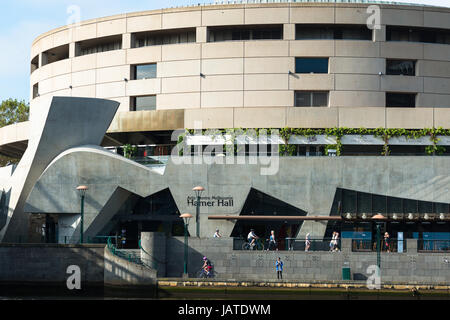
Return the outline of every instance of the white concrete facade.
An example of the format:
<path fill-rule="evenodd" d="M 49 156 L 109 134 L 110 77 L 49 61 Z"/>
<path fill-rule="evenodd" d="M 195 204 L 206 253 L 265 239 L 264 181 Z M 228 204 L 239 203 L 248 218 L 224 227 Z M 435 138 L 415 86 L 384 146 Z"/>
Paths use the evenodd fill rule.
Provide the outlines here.
<path fill-rule="evenodd" d="M 203 122 L 204 128 L 249 127 L 313 127 L 322 128 L 339 126 L 354 127 L 403 127 L 413 129 L 428 127 L 450 127 L 446 119 L 450 118 L 450 45 L 434 43 L 386 41 L 386 25 L 450 29 L 450 9 L 434 7 L 380 4 L 380 30 L 373 30 L 373 40 L 295 40 L 296 24 L 366 24 L 371 14 L 366 11 L 369 4 L 321 3 L 269 3 L 256 4 L 213 5 L 159 10 L 125 14 L 82 22 L 80 26 L 65 26 L 42 35 L 34 41 L 31 51 L 32 60 L 39 55 L 40 67 L 32 72 L 30 81 L 32 97 L 33 87 L 38 84 L 39 96 L 31 101 L 32 108 L 40 99 L 50 96 L 73 96 L 111 99 L 121 103 L 119 112 L 130 112 L 130 96 L 157 95 L 156 110 L 185 109 L 185 127 L 193 127 L 192 119 Z M 282 25 L 283 35 L 281 40 L 263 40 L 208 42 L 209 27 L 221 26 L 268 25 Z M 196 42 L 160 45 L 133 48 L 134 33 L 152 31 L 166 31 L 180 28 L 195 28 Z M 118 35 L 122 40 L 122 49 L 76 57 L 77 42 Z M 294 90 L 320 90 L 329 92 L 328 107 L 294 108 Z M 295 74 L 295 57 L 329 57 L 329 70 L 327 74 Z M 416 61 L 416 76 L 399 76 L 385 75 L 386 59 L 411 59 Z M 385 92 L 409 92 L 417 94 L 415 109 L 385 108 Z M 157 63 L 157 78 L 144 80 L 131 80 L 131 65 Z M 44 52 L 67 44 L 68 58 L 42 66 Z M 370 119 L 360 122 L 367 112 L 376 114 Z"/>

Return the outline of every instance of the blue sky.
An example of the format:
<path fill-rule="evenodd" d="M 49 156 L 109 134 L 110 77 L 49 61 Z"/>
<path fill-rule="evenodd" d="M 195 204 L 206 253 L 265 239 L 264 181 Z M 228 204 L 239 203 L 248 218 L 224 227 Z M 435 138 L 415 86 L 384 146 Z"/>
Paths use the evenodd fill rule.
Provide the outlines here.
<path fill-rule="evenodd" d="M 0 15 L 0 43 L 7 45 L 0 49 L 0 101 L 9 98 L 23 99 L 29 101 L 30 50 L 32 41 L 40 34 L 55 28 L 68 24 L 72 13 L 68 12 L 68 8 L 74 5 L 80 7 L 81 20 L 85 20 L 122 13 L 197 4 L 198 3 L 212 3 L 216 0 L 203 1 L 199 0 L 78 0 L 2 0 Z M 419 3 L 450 7 L 450 0 L 397 0 L 397 2 Z"/>

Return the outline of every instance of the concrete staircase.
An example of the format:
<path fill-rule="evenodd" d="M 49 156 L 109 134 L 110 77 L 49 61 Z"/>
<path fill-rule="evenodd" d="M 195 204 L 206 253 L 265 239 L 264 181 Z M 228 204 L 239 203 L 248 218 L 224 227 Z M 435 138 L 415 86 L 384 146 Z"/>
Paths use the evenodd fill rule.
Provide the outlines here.
<path fill-rule="evenodd" d="M 141 250 L 139 249 L 116 249 L 116 255 L 126 260 L 134 263 L 140 265 L 145 265 L 141 259 Z"/>

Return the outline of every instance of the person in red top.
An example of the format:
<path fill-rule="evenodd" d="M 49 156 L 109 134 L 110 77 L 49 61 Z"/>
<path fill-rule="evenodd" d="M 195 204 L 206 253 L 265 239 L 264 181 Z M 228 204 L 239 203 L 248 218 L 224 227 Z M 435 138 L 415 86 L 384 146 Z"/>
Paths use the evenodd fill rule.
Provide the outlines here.
<path fill-rule="evenodd" d="M 386 251 L 389 252 L 390 252 L 390 248 L 389 239 L 390 238 L 388 232 L 385 232 L 384 237 L 384 246 Z"/>
<path fill-rule="evenodd" d="M 203 258 L 204 263 L 202 267 L 208 277 L 210 274 L 210 273 L 212 266 L 210 261 L 206 256 L 204 257 Z"/>

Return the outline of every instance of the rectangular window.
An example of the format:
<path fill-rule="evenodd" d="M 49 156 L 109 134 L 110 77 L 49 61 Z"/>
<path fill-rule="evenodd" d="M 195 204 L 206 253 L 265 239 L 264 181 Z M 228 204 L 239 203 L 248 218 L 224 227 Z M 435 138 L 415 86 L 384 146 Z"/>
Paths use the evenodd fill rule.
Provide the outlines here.
<path fill-rule="evenodd" d="M 39 55 L 37 55 L 31 62 L 31 73 L 32 73 L 39 68 Z"/>
<path fill-rule="evenodd" d="M 151 95 L 147 96 L 141 96 L 131 97 L 131 102 L 130 107 L 131 111 L 137 111 L 152 110 L 156 110 L 156 95 Z"/>
<path fill-rule="evenodd" d="M 415 107 L 416 95 L 415 93 L 399 93 L 387 92 L 386 95 L 386 107 L 406 107 L 413 108 Z"/>
<path fill-rule="evenodd" d="M 56 47 L 42 53 L 42 66 L 69 58 L 69 45 L 61 45 L 63 46 Z"/>
<path fill-rule="evenodd" d="M 39 84 L 37 83 L 33 85 L 33 99 L 37 98 L 39 95 Z"/>
<path fill-rule="evenodd" d="M 226 26 L 208 27 L 208 42 L 231 41 L 260 40 L 278 40 L 283 39 L 283 25 L 249 25 L 247 26 Z"/>
<path fill-rule="evenodd" d="M 296 61 L 295 73 L 328 73 L 329 58 L 296 58 L 295 63 Z"/>
<path fill-rule="evenodd" d="M 429 28 L 412 27 L 394 26 L 386 26 L 386 41 L 397 41 L 418 42 L 431 43 L 450 44 L 450 30 L 445 29 Z"/>
<path fill-rule="evenodd" d="M 365 25 L 321 25 L 301 24 L 297 24 L 296 27 L 296 40 L 319 40 L 324 39 L 333 40 L 372 40 L 373 34 L 372 30 Z"/>
<path fill-rule="evenodd" d="M 137 65 L 133 65 L 131 71 L 131 80 L 136 80 L 149 79 L 156 78 L 157 76 L 157 66 L 156 62 L 151 64 Z"/>
<path fill-rule="evenodd" d="M 159 31 L 155 31 L 136 33 L 132 35 L 132 47 L 135 48 L 150 46 L 159 45 L 175 44 L 196 42 L 196 28 L 188 28 L 186 29 L 179 29 Z"/>
<path fill-rule="evenodd" d="M 393 60 L 387 59 L 386 62 L 386 74 L 389 75 L 398 75 L 415 76 L 415 71 L 416 61 L 412 60 Z"/>
<path fill-rule="evenodd" d="M 82 56 L 91 54 L 104 52 L 116 50 L 122 50 L 122 35 L 115 35 L 117 36 L 112 36 L 82 41 L 76 43 L 76 56 Z"/>
<path fill-rule="evenodd" d="M 295 107 L 324 107 L 328 106 L 328 92 L 322 91 L 296 91 L 295 94 Z"/>

